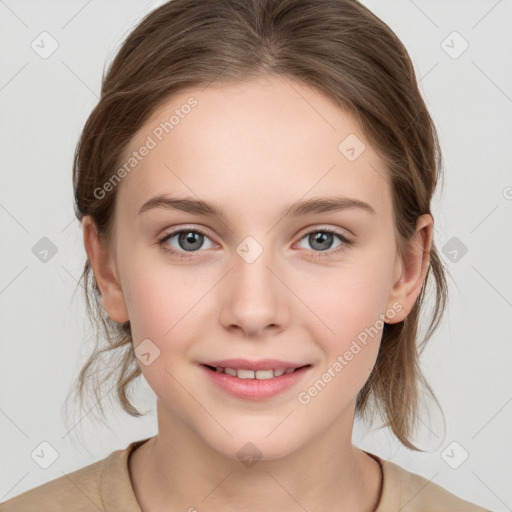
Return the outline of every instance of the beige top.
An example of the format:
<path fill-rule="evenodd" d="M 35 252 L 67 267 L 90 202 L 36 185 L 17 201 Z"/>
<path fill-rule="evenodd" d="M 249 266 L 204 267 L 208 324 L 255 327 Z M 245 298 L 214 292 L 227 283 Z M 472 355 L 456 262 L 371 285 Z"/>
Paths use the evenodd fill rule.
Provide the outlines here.
<path fill-rule="evenodd" d="M 105 458 L 73 472 L 31 489 L 0 504 L 0 512 L 142 512 L 133 490 L 129 474 L 128 459 L 131 452 L 150 438 L 130 443 L 127 448 L 114 451 Z M 370 453 L 366 452 L 380 463 L 382 469 L 383 479 L 382 493 L 376 512 L 490 512 L 490 511 L 463 500 L 436 484 L 391 462 Z"/>

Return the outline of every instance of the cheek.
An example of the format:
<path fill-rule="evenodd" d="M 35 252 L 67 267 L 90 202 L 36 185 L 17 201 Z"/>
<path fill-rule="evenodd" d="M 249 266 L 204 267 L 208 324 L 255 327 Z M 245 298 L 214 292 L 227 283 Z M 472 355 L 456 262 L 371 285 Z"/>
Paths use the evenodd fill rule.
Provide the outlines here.
<path fill-rule="evenodd" d="M 193 341 L 193 328 L 195 315 L 198 311 L 192 306 L 199 301 L 193 288 L 187 285 L 179 270 L 173 272 L 154 266 L 140 266 L 133 268 L 124 290 L 130 319 L 134 347 L 143 376 L 158 397 L 166 397 L 166 402 L 185 405 L 187 401 L 178 383 L 185 380 L 179 375 L 183 368 L 182 362 L 189 346 Z M 143 358 L 144 353 L 149 353 L 148 365 Z M 176 376 L 176 382 L 170 375 Z"/>
<path fill-rule="evenodd" d="M 308 298 L 304 302 L 314 315 L 306 315 L 310 324 L 317 317 L 317 329 L 321 329 L 322 335 L 318 339 L 331 339 L 334 343 L 352 338 L 365 328 L 373 325 L 386 310 L 390 290 L 392 271 L 391 265 L 365 265 L 361 264 L 348 266 L 338 271 L 332 270 L 324 276 L 312 276 L 308 280 L 301 279 L 298 295 Z"/>
<path fill-rule="evenodd" d="M 136 344 L 145 338 L 154 338 L 162 343 L 171 339 L 177 330 L 181 331 L 187 323 L 187 317 L 192 313 L 191 309 L 201 296 L 194 299 L 195 295 L 193 286 L 188 286 L 186 280 L 176 272 L 160 272 L 154 267 L 141 270 L 140 275 L 133 273 L 130 277 L 130 283 L 125 293 L 129 298 L 127 302 L 131 321 L 133 338 Z"/>
<path fill-rule="evenodd" d="M 384 323 L 382 319 L 385 305 L 384 295 L 376 290 L 375 283 L 368 275 L 366 279 L 357 279 L 353 274 L 350 279 L 344 279 L 340 285 L 331 284 L 324 289 L 324 293 L 310 298 L 310 308 L 317 313 L 321 321 L 311 315 L 305 327 L 310 333 L 311 338 L 315 340 L 323 355 L 313 380 L 304 385 L 297 396 L 298 401 L 311 415 L 322 414 L 325 421 L 332 421 L 353 404 L 359 392 L 367 380 L 376 362 L 381 340 Z"/>
<path fill-rule="evenodd" d="M 214 306 L 208 293 L 214 285 L 216 280 L 209 270 L 205 270 L 203 275 L 191 266 L 173 267 L 169 264 L 162 263 L 158 264 L 138 261 L 134 257 L 131 261 L 132 266 L 128 271 L 124 289 L 135 351 L 140 360 L 139 365 L 146 380 L 156 392 L 171 393 L 175 399 L 179 401 L 180 386 L 170 378 L 169 374 L 173 374 L 181 381 L 185 381 L 188 364 L 182 364 L 191 359 L 189 350 L 203 339 L 208 338 L 207 330 L 211 325 L 211 310 Z M 145 365 L 139 354 L 148 350 L 158 355 L 151 364 Z"/>
<path fill-rule="evenodd" d="M 387 255 L 380 254 L 379 265 L 375 260 L 359 257 L 357 262 L 335 272 L 332 268 L 322 277 L 302 282 L 298 295 L 307 298 L 308 311 L 302 315 L 303 326 L 320 345 L 325 357 L 322 363 L 325 370 L 337 376 L 330 380 L 338 382 L 331 388 L 345 389 L 343 395 L 355 395 L 366 381 L 375 363 L 379 350 L 392 277 L 393 254 L 389 251 Z"/>

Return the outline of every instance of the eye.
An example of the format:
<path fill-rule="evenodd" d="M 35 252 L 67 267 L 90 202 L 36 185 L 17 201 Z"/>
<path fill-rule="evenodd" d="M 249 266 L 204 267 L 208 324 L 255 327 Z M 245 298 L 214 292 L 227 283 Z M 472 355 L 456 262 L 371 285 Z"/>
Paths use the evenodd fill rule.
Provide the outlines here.
<path fill-rule="evenodd" d="M 193 229 L 183 229 L 177 230 L 165 235 L 162 239 L 159 240 L 159 245 L 161 245 L 165 251 L 182 258 L 190 258 L 193 254 L 186 254 L 197 252 L 203 245 L 205 238 L 209 239 L 205 232 L 199 229 L 195 228 Z M 167 241 L 172 241 L 175 237 L 176 239 L 177 248 L 170 245 Z"/>
<path fill-rule="evenodd" d="M 205 238 L 211 241 L 205 232 L 197 228 L 192 229 L 184 229 L 176 230 L 166 235 L 159 240 L 159 244 L 165 251 L 181 258 L 191 258 L 195 252 L 199 252 L 199 249 L 203 248 Z M 311 246 L 314 254 L 313 257 L 326 257 L 338 254 L 347 249 L 353 242 L 344 235 L 330 228 L 322 228 L 307 232 L 300 240 L 306 239 Z M 332 250 L 332 244 L 335 237 L 342 242 Z M 168 242 L 176 238 L 174 247 Z M 213 245 L 205 248 L 211 248 Z"/>
<path fill-rule="evenodd" d="M 310 231 L 304 235 L 301 239 L 302 240 L 306 239 L 313 249 L 314 253 L 314 257 L 325 257 L 340 253 L 348 248 L 353 242 L 343 235 L 335 230 L 328 228 L 323 228 Z M 335 236 L 342 242 L 334 249 L 331 249 L 331 248 Z"/>

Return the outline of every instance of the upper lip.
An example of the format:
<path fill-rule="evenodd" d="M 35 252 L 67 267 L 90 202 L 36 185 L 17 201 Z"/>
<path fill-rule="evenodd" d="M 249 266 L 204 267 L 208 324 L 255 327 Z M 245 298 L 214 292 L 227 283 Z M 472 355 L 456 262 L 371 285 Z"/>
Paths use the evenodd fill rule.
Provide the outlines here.
<path fill-rule="evenodd" d="M 308 363 L 299 363 L 273 359 L 250 360 L 239 358 L 234 359 L 230 359 L 211 361 L 204 362 L 200 364 L 216 367 L 239 369 L 254 370 L 277 369 L 285 370 L 291 368 L 297 368 L 308 365 Z"/>

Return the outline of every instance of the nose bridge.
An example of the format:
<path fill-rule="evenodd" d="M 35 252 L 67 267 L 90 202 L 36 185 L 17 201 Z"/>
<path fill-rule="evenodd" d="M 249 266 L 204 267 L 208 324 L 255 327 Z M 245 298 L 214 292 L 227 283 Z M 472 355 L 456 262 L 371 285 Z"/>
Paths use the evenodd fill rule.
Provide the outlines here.
<path fill-rule="evenodd" d="M 235 258 L 235 277 L 237 290 L 236 293 L 241 297 L 248 297 L 259 302 L 268 302 L 275 295 L 274 282 L 275 278 L 270 270 L 274 266 L 274 260 L 272 248 L 269 245 L 265 246 L 252 236 L 248 236 L 236 247 L 237 258 Z"/>
<path fill-rule="evenodd" d="M 228 278 L 228 282 L 226 286 L 227 294 L 223 305 L 222 318 L 226 327 L 236 325 L 249 333 L 255 334 L 269 325 L 282 326 L 284 319 L 283 315 L 285 308 L 284 286 L 274 274 L 277 273 L 274 252 L 270 247 L 265 247 L 254 237 L 248 235 L 236 248 L 233 263 L 234 267 Z"/>

